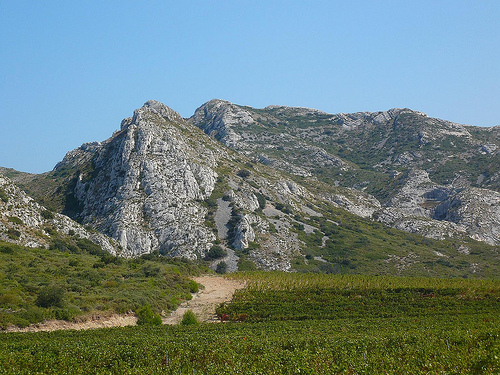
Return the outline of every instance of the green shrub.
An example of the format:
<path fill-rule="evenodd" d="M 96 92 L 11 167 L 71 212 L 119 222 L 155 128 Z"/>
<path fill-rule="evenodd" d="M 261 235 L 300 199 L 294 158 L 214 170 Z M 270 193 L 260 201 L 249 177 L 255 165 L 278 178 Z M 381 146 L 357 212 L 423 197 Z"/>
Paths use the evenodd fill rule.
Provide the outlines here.
<path fill-rule="evenodd" d="M 36 301 L 36 305 L 40 307 L 62 307 L 63 303 L 64 295 L 65 294 L 64 290 L 61 286 L 55 285 L 49 285 L 42 288 L 38 294 Z"/>
<path fill-rule="evenodd" d="M 190 293 L 197 293 L 199 290 L 199 284 L 193 280 L 189 280 L 188 285 L 189 283 L 189 287 Z"/>
<path fill-rule="evenodd" d="M 81 238 L 77 240 L 77 246 L 83 251 L 88 253 L 92 255 L 102 255 L 105 251 L 98 245 L 89 240 L 84 238 Z"/>
<path fill-rule="evenodd" d="M 155 277 L 161 274 L 161 268 L 157 266 L 155 266 L 151 264 L 147 264 L 142 267 L 142 271 L 146 277 Z"/>
<path fill-rule="evenodd" d="M 17 217 L 13 216 L 9 216 L 8 219 L 10 222 L 20 225 L 24 224 L 23 223 L 21 219 Z"/>
<path fill-rule="evenodd" d="M 216 269 L 216 273 L 221 274 L 223 274 L 227 272 L 227 266 L 226 262 L 222 261 L 218 263 Z"/>
<path fill-rule="evenodd" d="M 8 201 L 8 197 L 5 191 L 1 187 L 0 190 L 0 200 L 4 202 L 5 203 L 9 202 Z"/>
<path fill-rule="evenodd" d="M 72 315 L 70 310 L 66 308 L 59 308 L 54 310 L 54 315 L 55 319 L 59 320 L 63 320 L 68 321 L 72 318 Z"/>
<path fill-rule="evenodd" d="M 43 218 L 47 220 L 49 220 L 54 219 L 54 215 L 51 211 L 47 210 L 45 210 L 41 212 L 41 214 L 42 218 Z"/>
<path fill-rule="evenodd" d="M 181 325 L 198 325 L 199 323 L 199 322 L 196 316 L 192 310 L 189 310 L 184 313 L 181 323 Z"/>
<path fill-rule="evenodd" d="M 50 244 L 49 248 L 52 250 L 57 250 L 63 252 L 65 252 L 78 253 L 79 251 L 78 247 L 71 243 L 70 241 L 59 238 L 53 238 Z"/>
<path fill-rule="evenodd" d="M 254 262 L 248 259 L 242 257 L 238 262 L 238 270 L 241 271 L 253 271 L 257 270 L 257 268 Z"/>
<path fill-rule="evenodd" d="M 138 317 L 137 324 L 138 325 L 160 325 L 163 323 L 159 314 L 154 313 L 150 305 L 146 305 L 138 309 L 136 313 Z"/>
<path fill-rule="evenodd" d="M 237 174 L 239 177 L 246 178 L 250 176 L 251 172 L 245 169 L 242 169 L 238 171 Z"/>
<path fill-rule="evenodd" d="M 259 204 L 259 208 L 262 209 L 264 209 L 266 205 L 266 199 L 264 195 L 260 193 L 256 192 L 255 195 L 257 198 Z"/>
<path fill-rule="evenodd" d="M 0 242 L 0 253 L 11 254 L 13 254 L 14 250 L 18 249 L 20 247 L 17 245 L 5 242 Z"/>
<path fill-rule="evenodd" d="M 206 254 L 204 258 L 207 261 L 209 261 L 225 257 L 227 254 L 227 253 L 222 247 L 218 245 L 214 245 Z"/>
<path fill-rule="evenodd" d="M 20 235 L 21 237 L 21 232 L 15 229 L 11 228 L 9 228 L 7 232 L 9 238 L 14 240 L 19 239 Z"/>

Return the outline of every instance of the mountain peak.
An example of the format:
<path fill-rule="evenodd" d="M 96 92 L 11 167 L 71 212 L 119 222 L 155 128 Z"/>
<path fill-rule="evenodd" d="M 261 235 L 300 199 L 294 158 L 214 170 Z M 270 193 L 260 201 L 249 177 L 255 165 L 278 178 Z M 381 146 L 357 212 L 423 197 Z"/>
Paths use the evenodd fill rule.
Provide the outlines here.
<path fill-rule="evenodd" d="M 182 121 L 182 116 L 171 108 L 160 102 L 155 100 L 149 100 L 138 110 L 146 110 L 159 115 L 164 118 L 170 121 Z"/>

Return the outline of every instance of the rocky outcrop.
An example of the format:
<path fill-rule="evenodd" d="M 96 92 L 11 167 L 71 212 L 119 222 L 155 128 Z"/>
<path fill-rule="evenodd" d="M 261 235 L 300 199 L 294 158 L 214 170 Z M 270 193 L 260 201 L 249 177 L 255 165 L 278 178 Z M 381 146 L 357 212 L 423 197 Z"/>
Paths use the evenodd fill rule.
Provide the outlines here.
<path fill-rule="evenodd" d="M 202 122 L 205 124 L 204 131 L 211 136 L 228 146 L 233 148 L 237 148 L 239 143 L 242 138 L 237 132 L 232 129 L 232 125 L 242 126 L 244 127 L 254 122 L 253 119 L 249 113 L 240 107 L 226 101 L 214 99 L 208 102 L 203 106 L 197 109 L 191 119 L 196 124 Z"/>
<path fill-rule="evenodd" d="M 23 246 L 32 247 L 49 247 L 53 236 L 57 236 L 60 234 L 88 239 L 99 245 L 105 250 L 114 255 L 120 254 L 121 250 L 118 244 L 110 238 L 101 233 L 95 231 L 91 231 L 64 215 L 50 211 L 37 203 L 23 192 L 8 179 L 0 174 L 0 240 L 16 243 Z"/>
<path fill-rule="evenodd" d="M 216 179 L 217 154 L 197 141 L 198 130 L 183 121 L 180 115 L 159 102 L 149 101 L 141 108 L 135 111 L 133 117 L 123 120 L 120 130 L 93 150 L 91 172 L 79 174 L 75 190 L 76 197 L 83 208 L 79 216 L 83 222 L 116 239 L 123 246 L 125 256 L 135 256 L 157 250 L 163 254 L 186 257 L 192 259 L 202 255 L 210 248 L 215 236 L 203 223 L 207 209 L 199 203 L 211 195 Z M 67 158 L 79 153 L 73 150 Z"/>
<path fill-rule="evenodd" d="M 384 223 L 409 232 L 419 233 L 431 238 L 442 239 L 453 237 L 468 236 L 476 240 L 485 242 L 494 245 L 500 243 L 500 193 L 489 190 L 470 187 L 456 188 L 452 186 L 445 186 L 436 184 L 431 181 L 427 172 L 420 170 L 413 170 L 409 174 L 405 184 L 391 199 L 382 210 L 379 216 L 379 220 Z"/>

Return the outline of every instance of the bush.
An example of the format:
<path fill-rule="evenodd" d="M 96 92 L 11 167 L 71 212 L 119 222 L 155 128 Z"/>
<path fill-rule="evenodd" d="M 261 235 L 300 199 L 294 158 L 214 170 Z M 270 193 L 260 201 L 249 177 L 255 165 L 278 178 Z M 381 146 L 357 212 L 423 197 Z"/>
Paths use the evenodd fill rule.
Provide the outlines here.
<path fill-rule="evenodd" d="M 8 202 L 8 197 L 5 191 L 1 188 L 0 189 L 0 200 L 1 200 L 6 203 Z"/>
<path fill-rule="evenodd" d="M 199 290 L 199 284 L 193 280 L 189 280 L 189 287 L 190 293 L 197 293 Z"/>
<path fill-rule="evenodd" d="M 266 205 L 266 199 L 264 195 L 260 193 L 256 192 L 255 195 L 257 198 L 259 204 L 259 208 L 262 209 L 264 209 Z"/>
<path fill-rule="evenodd" d="M 8 237 L 13 240 L 19 239 L 21 235 L 21 232 L 15 229 L 11 228 L 9 228 L 7 232 Z"/>
<path fill-rule="evenodd" d="M 204 258 L 207 261 L 209 261 L 225 257 L 227 254 L 227 253 L 221 246 L 215 245 L 206 253 L 206 254 Z"/>
<path fill-rule="evenodd" d="M 43 219 L 49 220 L 54 219 L 54 215 L 51 211 L 47 210 L 45 210 L 41 212 L 41 215 Z"/>
<path fill-rule="evenodd" d="M 64 290 L 61 286 L 55 285 L 50 285 L 41 289 L 37 297 L 36 301 L 36 305 L 40 307 L 62 307 L 63 303 L 64 295 Z"/>
<path fill-rule="evenodd" d="M 11 254 L 15 253 L 14 252 L 14 250 L 19 249 L 19 246 L 18 246 L 14 244 L 4 242 L 0 242 L 0 253 Z"/>
<path fill-rule="evenodd" d="M 198 325 L 199 323 L 199 322 L 196 316 L 192 310 L 189 310 L 184 313 L 181 323 L 181 325 Z"/>
<path fill-rule="evenodd" d="M 20 225 L 24 224 L 23 223 L 21 219 L 17 217 L 13 216 L 9 216 L 8 219 L 10 222 Z"/>
<path fill-rule="evenodd" d="M 78 247 L 74 245 L 69 241 L 61 238 L 53 238 L 49 246 L 50 250 L 57 250 L 63 252 L 65 252 L 78 253 L 79 251 Z"/>
<path fill-rule="evenodd" d="M 239 177 L 246 178 L 250 176 L 251 172 L 245 169 L 242 169 L 238 171 L 237 174 Z"/>
<path fill-rule="evenodd" d="M 71 311 L 69 309 L 65 308 L 61 309 L 55 309 L 54 311 L 54 315 L 55 319 L 60 320 L 70 321 L 72 317 Z"/>
<path fill-rule="evenodd" d="M 136 313 L 138 317 L 137 324 L 138 325 L 161 325 L 162 321 L 160 315 L 153 312 L 152 309 L 150 305 L 146 305 L 138 309 Z"/>
<path fill-rule="evenodd" d="M 155 266 L 151 264 L 147 264 L 142 267 L 142 272 L 143 272 L 145 277 L 156 277 L 160 275 L 161 273 L 161 269 L 159 266 Z"/>
<path fill-rule="evenodd" d="M 223 274 L 227 272 L 227 266 L 226 262 L 222 261 L 218 263 L 216 269 L 216 273 L 221 274 Z"/>
<path fill-rule="evenodd" d="M 257 270 L 257 268 L 254 262 L 248 259 L 243 258 L 240 258 L 239 262 L 238 260 L 238 270 L 241 271 L 253 271 Z"/>

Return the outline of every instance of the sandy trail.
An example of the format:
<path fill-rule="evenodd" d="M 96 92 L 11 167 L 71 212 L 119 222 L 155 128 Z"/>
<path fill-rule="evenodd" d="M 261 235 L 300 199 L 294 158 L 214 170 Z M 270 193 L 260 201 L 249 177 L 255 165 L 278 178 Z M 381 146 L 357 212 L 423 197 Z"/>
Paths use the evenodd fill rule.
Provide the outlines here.
<path fill-rule="evenodd" d="M 217 322 L 218 320 L 215 313 L 215 309 L 220 303 L 231 300 L 235 291 L 244 287 L 244 285 L 241 281 L 227 279 L 220 276 L 203 276 L 192 278 L 197 282 L 205 287 L 193 296 L 192 300 L 182 303 L 177 310 L 171 313 L 171 315 L 163 319 L 163 324 L 176 324 L 181 321 L 184 313 L 188 310 L 192 310 L 201 322 Z"/>
<path fill-rule="evenodd" d="M 178 324 L 182 319 L 184 313 L 188 310 L 192 310 L 201 322 L 218 322 L 215 310 L 220 303 L 231 300 L 235 291 L 244 287 L 244 283 L 235 280 L 227 279 L 221 276 L 202 276 L 193 278 L 198 283 L 204 286 L 199 292 L 193 295 L 193 299 L 182 303 L 177 310 L 173 311 L 170 315 L 162 319 L 163 324 Z M 133 314 L 122 315 L 114 314 L 112 315 L 91 317 L 89 320 L 80 322 L 72 322 L 53 320 L 48 321 L 38 324 L 29 326 L 25 328 L 9 327 L 5 332 L 28 332 L 45 331 L 68 330 L 79 330 L 112 327 L 118 327 L 136 325 L 137 317 Z"/>

